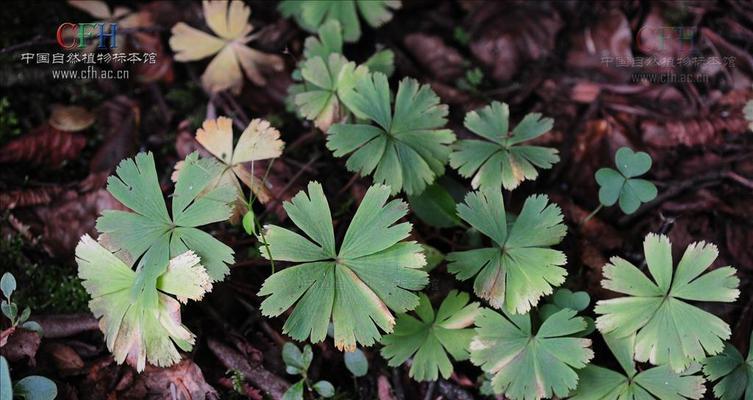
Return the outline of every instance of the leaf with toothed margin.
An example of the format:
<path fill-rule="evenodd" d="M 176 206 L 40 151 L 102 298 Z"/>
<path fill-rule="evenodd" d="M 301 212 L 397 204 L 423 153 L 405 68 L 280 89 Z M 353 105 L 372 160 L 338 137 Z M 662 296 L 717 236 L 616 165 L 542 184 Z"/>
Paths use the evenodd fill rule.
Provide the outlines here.
<path fill-rule="evenodd" d="M 473 333 L 472 325 L 479 312 L 479 302 L 470 303 L 468 294 L 452 290 L 442 302 L 436 313 L 432 307 L 429 298 L 423 293 L 415 312 L 419 319 L 409 314 L 400 314 L 393 333 L 382 338 L 383 347 L 381 353 L 391 367 L 396 367 L 404 363 L 408 358 L 413 357 L 409 375 L 417 381 L 433 381 L 438 379 L 440 372 L 443 379 L 449 379 L 453 371 L 453 365 L 449 357 L 457 361 L 465 360 L 469 357 L 468 349 Z"/>
<path fill-rule="evenodd" d="M 538 304 L 541 297 L 552 293 L 553 288 L 563 283 L 567 272 L 562 266 L 566 261 L 566 254 L 548 247 L 558 244 L 566 234 L 566 227 L 562 222 L 562 215 L 558 206 L 550 203 L 546 195 L 535 195 L 527 198 L 519 215 L 510 223 L 505 212 L 503 196 L 499 188 L 468 193 L 464 202 L 458 205 L 458 216 L 492 240 L 494 246 L 447 254 L 448 271 L 461 281 L 475 276 L 474 292 L 495 308 L 504 309 L 510 313 L 525 313 Z"/>
<path fill-rule="evenodd" d="M 733 302 L 739 295 L 739 280 L 735 275 L 735 268 L 727 266 L 703 273 L 714 261 L 718 254 L 716 246 L 702 242 L 689 244 L 675 270 L 673 267 L 671 243 L 665 235 L 649 234 L 644 241 L 645 258 L 652 280 L 633 264 L 618 257 L 613 257 L 603 270 L 602 287 L 627 296 L 598 301 L 594 311 L 601 316 L 597 317 L 596 326 L 601 332 L 620 337 L 636 334 L 635 347 L 635 360 L 642 362 L 649 362 L 655 365 L 668 365 L 676 372 L 683 372 L 692 362 L 705 360 L 707 354 L 712 355 L 719 353 L 724 349 L 723 340 L 730 338 L 730 328 L 724 321 L 710 313 L 688 303 L 690 301 Z"/>
<path fill-rule="evenodd" d="M 586 320 L 576 316 L 576 310 L 564 309 L 554 314 L 544 321 L 534 334 L 531 318 L 528 314 L 523 315 L 503 314 L 484 308 L 476 319 L 476 333 L 470 345 L 471 362 L 479 366 L 486 372 L 492 374 L 491 386 L 495 394 L 504 394 L 507 398 L 515 400 L 533 400 L 555 396 L 562 398 L 575 388 L 578 382 L 578 375 L 576 370 L 584 368 L 593 357 L 590 340 L 570 336 L 586 328 Z"/>
<path fill-rule="evenodd" d="M 308 193 L 301 191 L 283 206 L 292 221 L 307 237 L 276 225 L 265 226 L 264 235 L 259 238 L 262 245 L 261 254 L 277 261 L 289 261 L 297 264 L 274 274 L 266 279 L 258 295 L 266 297 L 261 305 L 264 316 L 278 316 L 292 306 L 293 310 L 284 325 L 283 332 L 297 340 L 319 342 L 326 338 L 329 322 L 333 323 L 336 348 L 352 352 L 358 343 L 367 347 L 381 338 L 380 330 L 391 333 L 396 320 L 391 312 L 403 313 L 418 306 L 419 298 L 413 292 L 422 289 L 428 283 L 428 276 L 421 268 L 425 263 L 421 245 L 405 240 L 412 226 L 408 223 L 394 223 L 407 214 L 406 204 L 399 200 L 387 201 L 391 191 L 388 186 L 376 185 L 369 188 L 353 218 L 338 249 L 336 245 L 329 204 L 319 183 L 311 182 L 308 186 Z"/>

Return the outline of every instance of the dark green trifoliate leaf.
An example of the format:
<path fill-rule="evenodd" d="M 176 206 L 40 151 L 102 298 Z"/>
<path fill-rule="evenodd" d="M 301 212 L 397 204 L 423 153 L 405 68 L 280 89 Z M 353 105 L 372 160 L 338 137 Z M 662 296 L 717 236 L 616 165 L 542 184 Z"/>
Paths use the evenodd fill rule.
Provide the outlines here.
<path fill-rule="evenodd" d="M 605 341 L 623 369 L 624 373 L 593 365 L 589 365 L 578 372 L 579 378 L 578 387 L 569 399 L 576 400 L 667 400 L 700 399 L 704 392 L 703 377 L 694 374 L 700 371 L 696 365 L 680 373 L 676 373 L 667 366 L 658 366 L 638 372 L 633 364 L 633 352 L 635 335 L 619 338 L 612 335 L 604 335 Z"/>
<path fill-rule="evenodd" d="M 6 299 L 10 299 L 11 296 L 17 287 L 15 277 L 9 272 L 5 272 L 0 280 L 0 289 Z"/>
<path fill-rule="evenodd" d="M 605 206 L 611 206 L 619 201 L 620 208 L 627 214 L 631 214 L 639 208 L 640 204 L 653 200 L 657 194 L 657 190 L 654 184 L 649 181 L 635 178 L 646 173 L 650 169 L 652 161 L 649 155 L 644 152 L 634 152 L 625 146 L 617 151 L 615 158 L 616 170 L 609 168 L 601 168 L 595 173 L 595 178 L 600 187 L 599 194 L 600 203 Z"/>
<path fill-rule="evenodd" d="M 434 183 L 426 188 L 422 193 L 416 196 L 409 196 L 408 199 L 412 210 L 416 216 L 429 225 L 440 228 L 447 228 L 457 226 L 460 221 L 456 212 L 456 204 L 454 199 L 444 187 L 437 183 Z"/>
<path fill-rule="evenodd" d="M 468 303 L 469 295 L 452 290 L 443 301 L 436 313 L 426 295 L 422 293 L 420 302 L 415 311 L 418 318 L 408 314 L 400 314 L 393 333 L 382 338 L 383 347 L 381 353 L 388 361 L 389 365 L 395 367 L 405 362 L 408 358 L 413 357 L 409 375 L 418 381 L 430 381 L 437 380 L 440 373 L 446 380 L 453 373 L 453 366 L 448 354 L 456 361 L 468 359 L 468 346 L 474 333 L 470 327 L 479 312 L 479 303 Z"/>
<path fill-rule="evenodd" d="M 726 343 L 724 351 L 717 355 L 708 358 L 702 363 L 704 364 L 703 371 L 709 382 L 716 382 L 713 387 L 714 395 L 721 400 L 736 400 L 744 398 L 747 400 L 753 396 L 753 347 L 749 346 L 748 356 L 745 359 L 736 348 L 729 343 Z M 753 334 L 751 334 L 750 344 L 753 344 Z"/>
<path fill-rule="evenodd" d="M 439 176 L 443 174 L 450 151 L 449 144 L 455 141 L 455 137 L 451 130 L 444 128 L 448 111 L 447 106 L 439 103 L 439 99 L 428 85 L 420 85 L 416 80 L 407 78 L 400 82 L 395 100 L 391 102 L 391 93 L 386 75 L 380 73 L 370 73 L 358 79 L 349 99 L 349 105 L 358 117 L 362 116 L 374 124 L 334 124 L 328 131 L 327 146 L 337 158 L 349 155 L 346 165 L 349 171 L 356 172 L 364 176 L 373 174 L 373 181 L 389 185 L 393 194 L 403 191 L 409 195 L 418 195 Z"/>
<path fill-rule="evenodd" d="M 291 386 L 283 395 L 282 400 L 303 400 L 304 396 L 304 392 L 305 384 L 304 380 L 300 380 L 300 381 Z"/>
<path fill-rule="evenodd" d="M 587 322 L 576 316 L 576 310 L 564 309 L 556 313 L 542 323 L 537 332 L 533 333 L 530 315 L 501 314 L 489 309 L 482 309 L 476 320 L 476 333 L 470 345 L 470 360 L 486 372 L 494 375 L 491 381 L 493 391 L 514 400 L 528 400 L 546 398 L 556 396 L 562 398 L 575 388 L 578 382 L 576 370 L 584 368 L 593 356 L 589 340 L 569 336 L 584 329 Z"/>
<path fill-rule="evenodd" d="M 316 32 L 321 26 L 330 21 L 335 20 L 342 26 L 344 39 L 348 42 L 355 42 L 361 37 L 361 26 L 358 15 L 362 17 L 370 26 L 376 28 L 387 22 L 392 18 L 393 10 L 400 8 L 401 4 L 400 0 L 351 0 L 329 1 L 314 1 L 284 0 L 279 5 L 279 9 L 284 17 L 294 17 L 300 27 L 310 32 Z"/>
<path fill-rule="evenodd" d="M 265 236 L 271 259 L 299 263 L 267 277 L 258 295 L 267 297 L 260 308 L 264 316 L 277 316 L 292 307 L 292 312 L 283 327 L 283 332 L 298 340 L 323 341 L 332 320 L 336 347 L 341 350 L 354 351 L 357 342 L 368 347 L 381 337 L 379 330 L 391 332 L 395 322 L 392 311 L 400 313 L 414 309 L 418 304 L 418 297 L 413 292 L 422 289 L 428 282 L 428 276 L 421 268 L 425 263 L 421 246 L 414 242 L 403 241 L 409 234 L 411 227 L 409 223 L 394 224 L 407 213 L 406 204 L 399 200 L 388 201 L 390 190 L 387 186 L 377 185 L 370 187 L 352 219 L 341 244 L 337 250 L 329 205 L 320 184 L 311 181 L 308 186 L 308 193 L 301 191 L 284 205 L 287 214 L 308 238 L 284 228 L 272 225 L 265 227 Z M 266 248 L 261 251 L 263 257 L 269 257 Z"/>
<path fill-rule="evenodd" d="M 328 398 L 334 396 L 335 392 L 335 388 L 331 383 L 325 380 L 322 380 L 314 383 L 313 388 L 321 397 Z"/>
<path fill-rule="evenodd" d="M 528 197 L 515 221 L 510 224 L 505 210 L 503 197 L 500 188 L 469 193 L 464 202 L 458 205 L 458 216 L 492 240 L 494 246 L 447 254 L 448 271 L 461 281 L 475 276 L 473 291 L 496 309 L 503 308 L 511 313 L 525 313 L 538 304 L 541 297 L 552 293 L 553 288 L 563 283 L 567 272 L 562 266 L 566 261 L 565 254 L 549 247 L 559 243 L 567 231 L 558 205 L 550 204 L 546 195 L 536 195 Z"/>
<path fill-rule="evenodd" d="M 703 242 L 693 243 L 687 247 L 677 267 L 673 268 L 671 244 L 665 235 L 648 234 L 644 242 L 645 259 L 653 281 L 631 263 L 618 257 L 613 257 L 603 270 L 604 278 L 601 286 L 627 296 L 597 302 L 595 313 L 600 314 L 596 322 L 597 328 L 603 333 L 621 337 L 636 334 L 635 349 L 635 360 L 642 362 L 649 362 L 655 365 L 667 365 L 677 373 L 684 371 L 692 362 L 705 360 L 707 354 L 713 355 L 723 351 L 724 341 L 730 337 L 730 329 L 727 323 L 714 315 L 688 303 L 698 301 L 721 302 L 733 302 L 739 295 L 739 280 L 735 275 L 735 268 L 727 266 L 703 273 L 714 261 L 718 254 L 716 246 Z"/>
<path fill-rule="evenodd" d="M 364 352 L 357 348 L 354 352 L 344 352 L 344 361 L 347 369 L 356 377 L 361 377 L 366 375 L 368 371 L 368 361 L 363 353 Z"/>
<path fill-rule="evenodd" d="M 535 180 L 539 174 L 537 168 L 548 169 L 559 160 L 558 151 L 552 148 L 520 144 L 542 135 L 552 129 L 553 122 L 552 118 L 541 118 L 541 114 L 536 113 L 528 114 L 513 130 L 509 132 L 509 110 L 507 104 L 494 101 L 489 106 L 466 114 L 464 126 L 484 140 L 460 140 L 456 149 L 450 156 L 450 165 L 465 177 L 473 176 L 472 185 L 474 189 L 497 190 L 502 187 L 509 190 L 516 188 L 523 180 Z"/>
<path fill-rule="evenodd" d="M 39 376 L 28 376 L 16 382 L 13 388 L 13 393 L 15 397 L 27 400 L 54 400 L 57 396 L 58 393 L 56 384 L 51 380 L 45 377 Z"/>

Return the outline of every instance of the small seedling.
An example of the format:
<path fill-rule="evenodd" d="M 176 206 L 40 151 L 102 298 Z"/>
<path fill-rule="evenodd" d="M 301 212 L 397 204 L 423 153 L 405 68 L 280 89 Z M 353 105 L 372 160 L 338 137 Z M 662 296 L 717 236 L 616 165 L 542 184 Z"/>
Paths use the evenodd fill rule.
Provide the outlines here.
<path fill-rule="evenodd" d="M 210 92 L 214 93 L 229 89 L 237 95 L 242 87 L 244 73 L 251 81 L 260 86 L 264 86 L 267 82 L 262 73 L 263 68 L 279 71 L 285 67 L 281 57 L 250 48 L 246 45 L 252 38 L 253 26 L 248 22 L 251 12 L 250 8 L 241 1 L 224 1 L 204 0 L 203 5 L 204 17 L 208 25 L 215 35 L 209 34 L 181 22 L 173 26 L 169 43 L 175 53 L 174 60 L 183 62 L 200 60 L 210 56 L 216 55 L 208 65 L 201 78 L 203 86 Z"/>
<path fill-rule="evenodd" d="M 649 234 L 644 241 L 645 259 L 653 281 L 646 277 L 643 272 L 631 263 L 619 257 L 613 257 L 603 270 L 602 287 L 628 296 L 596 302 L 595 312 L 600 315 L 595 323 L 600 332 L 620 337 L 637 334 L 635 342 L 635 360 L 660 365 L 668 364 L 677 374 L 683 371 L 692 363 L 703 361 L 707 355 L 719 354 L 724 348 L 723 340 L 730 338 L 730 328 L 722 319 L 686 302 L 690 301 L 733 302 L 739 295 L 739 280 L 735 275 L 736 269 L 728 265 L 703 274 L 719 255 L 715 245 L 703 242 L 690 244 L 673 272 L 672 250 L 670 240 L 664 235 Z"/>
<path fill-rule="evenodd" d="M 643 399 L 649 400 L 658 399 L 700 399 L 705 391 L 703 376 L 693 375 L 701 369 L 697 364 L 680 373 L 676 373 L 668 366 L 660 366 L 638 371 L 633 360 L 633 350 L 635 346 L 635 334 L 620 338 L 608 334 L 603 336 L 607 345 L 616 358 L 624 373 L 590 364 L 578 372 L 579 380 L 577 389 L 569 399 L 574 400 L 604 400 Z"/>
<path fill-rule="evenodd" d="M 574 292 L 565 288 L 561 288 L 556 290 L 549 301 L 541 306 L 538 310 L 539 317 L 543 320 L 545 320 L 556 313 L 564 309 L 571 309 L 580 312 L 584 311 L 590 303 L 590 297 L 587 292 L 583 291 Z M 595 329 L 595 322 L 591 317 L 583 316 L 582 318 L 586 321 L 587 325 L 586 329 L 574 336 L 585 337 L 591 334 Z"/>
<path fill-rule="evenodd" d="M 474 92 L 478 92 L 479 88 L 483 81 L 484 75 L 480 68 L 477 67 L 466 70 L 466 71 L 463 77 L 458 79 L 457 83 L 457 87 L 462 90 Z"/>
<path fill-rule="evenodd" d="M 540 136 L 551 130 L 553 123 L 552 118 L 541 118 L 541 114 L 535 113 L 528 114 L 513 130 L 509 132 L 509 109 L 506 103 L 494 102 L 479 110 L 468 113 L 465 118 L 464 126 L 485 140 L 460 140 L 455 150 L 450 156 L 450 165 L 465 177 L 474 176 L 471 183 L 473 188 L 490 189 L 498 190 L 501 186 L 510 191 L 518 186 L 525 180 L 535 180 L 539 174 L 537 168 L 548 169 L 559 160 L 558 151 L 551 148 L 521 144 Z"/>
<path fill-rule="evenodd" d="M 299 26 L 308 31 L 313 33 L 318 31 L 322 25 L 329 21 L 334 20 L 338 21 L 343 28 L 343 35 L 346 42 L 355 42 L 361 37 L 361 26 L 358 14 L 366 21 L 368 25 L 374 28 L 381 26 L 392 18 L 393 10 L 400 8 L 401 4 L 400 0 L 342 0 L 334 2 L 326 1 L 314 1 L 284 0 L 279 5 L 279 10 L 284 17 L 294 17 Z"/>
<path fill-rule="evenodd" d="M 54 400 L 57 396 L 57 386 L 53 381 L 45 377 L 35 375 L 26 377 L 19 380 L 14 383 L 11 381 L 9 365 L 5 357 L 0 356 L 0 399 L 5 400 L 11 400 L 15 398 L 31 400 Z"/>
<path fill-rule="evenodd" d="M 279 261 L 289 261 L 302 264 L 289 267 L 268 277 L 259 292 L 259 296 L 268 296 L 261 305 L 263 316 L 276 316 L 294 307 L 283 328 L 283 332 L 298 340 L 310 339 L 314 343 L 324 340 L 330 320 L 334 327 L 335 346 L 340 350 L 353 351 L 358 343 L 368 347 L 381 337 L 378 328 L 391 333 L 396 320 L 390 310 L 401 313 L 414 309 L 420 300 L 413 292 L 422 289 L 428 282 L 428 276 L 421 268 L 425 263 L 421 245 L 411 241 L 403 241 L 410 233 L 411 223 L 392 224 L 407 214 L 406 204 L 399 200 L 387 202 L 390 192 L 389 186 L 376 185 L 369 188 L 351 222 L 337 251 L 329 205 L 320 184 L 312 181 L 308 186 L 308 193 L 300 192 L 283 206 L 290 218 L 310 239 L 281 227 L 272 225 L 265 227 L 266 242 L 260 238 L 263 246 L 268 246 L 269 253 L 260 248 L 262 256 Z"/>
<path fill-rule="evenodd" d="M 750 399 L 753 394 L 753 335 L 752 333 L 749 342 L 748 354 L 746 358 L 730 343 L 726 343 L 724 351 L 717 355 L 707 358 L 703 362 L 704 366 L 703 371 L 710 383 L 717 381 L 713 388 L 713 393 L 718 399 L 727 400 Z"/>
<path fill-rule="evenodd" d="M 548 197 L 544 195 L 531 196 L 526 200 L 520 213 L 514 220 L 506 215 L 501 189 L 468 193 L 464 202 L 458 205 L 458 215 L 474 228 L 490 238 L 494 246 L 447 254 L 448 271 L 461 281 L 475 276 L 474 291 L 479 297 L 486 300 L 495 308 L 518 314 L 525 313 L 537 305 L 541 297 L 552 293 L 553 288 L 563 283 L 567 272 L 562 266 L 566 261 L 566 256 L 560 251 L 549 248 L 561 241 L 566 232 L 559 206 L 548 203 Z"/>
<path fill-rule="evenodd" d="M 469 295 L 452 290 L 444 299 L 436 313 L 432 307 L 429 298 L 423 293 L 415 312 L 419 319 L 407 314 L 400 314 L 393 333 L 382 338 L 383 347 L 381 353 L 391 367 L 402 365 L 409 357 L 413 357 L 409 375 L 417 381 L 433 381 L 438 379 L 440 373 L 443 378 L 448 379 L 453 371 L 453 365 L 447 353 L 456 361 L 466 360 L 469 356 L 468 347 L 474 333 L 471 327 L 479 311 L 479 302 L 469 303 Z"/>
<path fill-rule="evenodd" d="M 621 210 L 627 214 L 631 214 L 637 210 L 641 204 L 653 200 L 657 195 L 657 190 L 654 184 L 644 179 L 635 178 L 648 172 L 652 163 L 651 157 L 646 152 L 633 152 L 630 148 L 622 147 L 617 152 L 615 158 L 616 170 L 609 168 L 601 168 L 595 173 L 595 178 L 600 187 L 599 194 L 600 207 L 587 217 L 584 222 L 588 220 L 603 206 L 611 206 L 618 202 Z"/>
<path fill-rule="evenodd" d="M 554 314 L 544 321 L 534 333 L 530 314 L 516 315 L 505 312 L 501 313 L 488 309 L 482 309 L 476 320 L 476 333 L 470 345 L 471 362 L 482 368 L 485 372 L 493 374 L 491 385 L 494 392 L 514 400 L 532 400 L 555 396 L 562 398 L 575 388 L 578 382 L 577 370 L 583 368 L 594 356 L 590 348 L 591 340 L 570 336 L 584 330 L 588 323 L 582 318 L 576 316 L 576 310 L 564 309 Z"/>
<path fill-rule="evenodd" d="M 449 145 L 456 139 L 451 130 L 442 128 L 446 125 L 447 106 L 439 103 L 439 99 L 428 85 L 421 85 L 414 79 L 403 79 L 400 83 L 392 109 L 391 95 L 387 77 L 381 73 L 372 73 L 358 80 L 349 100 L 353 110 L 376 124 L 335 124 L 328 131 L 327 146 L 337 158 L 350 154 L 346 164 L 348 170 L 364 175 L 373 174 L 374 182 L 385 183 L 391 187 L 393 195 L 403 190 L 407 195 L 418 195 L 439 176 L 443 174 L 450 151 Z"/>
<path fill-rule="evenodd" d="M 12 301 L 12 293 L 16 290 L 17 286 L 15 278 L 10 272 L 5 272 L 0 279 L 0 289 L 4 298 L 0 304 L 0 308 L 4 316 L 10 320 L 10 329 L 14 329 L 20 326 L 21 328 L 42 334 L 42 328 L 37 322 L 28 320 L 31 313 L 30 307 L 26 306 L 20 314 L 18 312 L 18 305 Z"/>
<path fill-rule="evenodd" d="M 284 344 L 282 352 L 282 356 L 288 374 L 301 376 L 301 380 L 290 387 L 283 396 L 283 400 L 303 400 L 305 388 L 310 392 L 315 392 L 320 396 L 324 398 L 329 398 L 335 395 L 335 391 L 334 387 L 329 381 L 321 380 L 311 385 L 309 379 L 308 374 L 308 370 L 313 359 L 313 352 L 310 345 L 305 345 L 302 353 L 295 344 L 289 342 Z"/>

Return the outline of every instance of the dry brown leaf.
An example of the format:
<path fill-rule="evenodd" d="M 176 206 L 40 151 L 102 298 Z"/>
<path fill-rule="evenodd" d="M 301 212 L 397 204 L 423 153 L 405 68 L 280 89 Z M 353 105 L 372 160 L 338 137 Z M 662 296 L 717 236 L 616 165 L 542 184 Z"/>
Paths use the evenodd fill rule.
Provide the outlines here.
<path fill-rule="evenodd" d="M 0 163 L 12 163 L 21 162 L 36 166 L 42 166 L 52 169 L 59 169 L 65 161 L 73 159 L 77 157 L 86 144 L 86 137 L 79 133 L 61 131 L 47 124 L 43 124 L 27 134 L 9 142 L 0 149 Z"/>
<path fill-rule="evenodd" d="M 90 127 L 95 121 L 95 115 L 82 107 L 78 106 L 73 106 L 53 105 L 52 112 L 48 121 L 50 126 L 61 131 L 70 132 L 74 132 L 84 130 Z"/>

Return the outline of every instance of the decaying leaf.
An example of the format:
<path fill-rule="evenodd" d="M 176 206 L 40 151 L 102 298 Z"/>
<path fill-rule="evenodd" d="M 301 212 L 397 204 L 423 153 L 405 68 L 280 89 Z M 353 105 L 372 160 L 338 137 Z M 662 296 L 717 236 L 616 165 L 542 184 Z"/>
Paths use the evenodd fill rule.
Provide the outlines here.
<path fill-rule="evenodd" d="M 271 196 L 264 183 L 242 164 L 279 157 L 282 153 L 284 144 L 280 139 L 280 133 L 268 121 L 261 119 L 255 119 L 251 121 L 234 146 L 232 119 L 225 117 L 220 117 L 212 120 L 206 120 L 196 134 L 196 140 L 223 165 L 224 169 L 218 177 L 203 190 L 207 192 L 221 186 L 228 186 L 236 189 L 237 195 L 231 222 L 235 222 L 247 211 L 248 203 L 240 184 L 242 182 L 251 189 L 257 199 L 262 203 L 266 203 L 270 200 Z M 178 162 L 172 177 L 173 181 L 177 181 L 183 162 Z"/>
<path fill-rule="evenodd" d="M 253 27 L 248 21 L 251 11 L 242 1 L 203 0 L 204 19 L 215 35 L 209 34 L 181 22 L 172 27 L 172 35 L 169 42 L 172 49 L 176 52 L 175 59 L 182 62 L 199 60 L 207 57 L 214 56 L 202 76 L 202 82 L 207 90 L 214 93 L 229 89 L 234 93 L 239 93 L 242 87 L 243 73 L 253 82 L 258 85 L 263 85 L 267 82 L 262 73 L 264 69 L 282 70 L 284 65 L 281 57 L 250 48 L 246 44 L 255 38 L 251 34 Z"/>
<path fill-rule="evenodd" d="M 61 131 L 70 132 L 80 131 L 88 128 L 95 122 L 95 115 L 82 107 L 78 106 L 67 106 L 57 105 L 53 107 L 51 115 L 48 121 L 52 127 Z"/>

